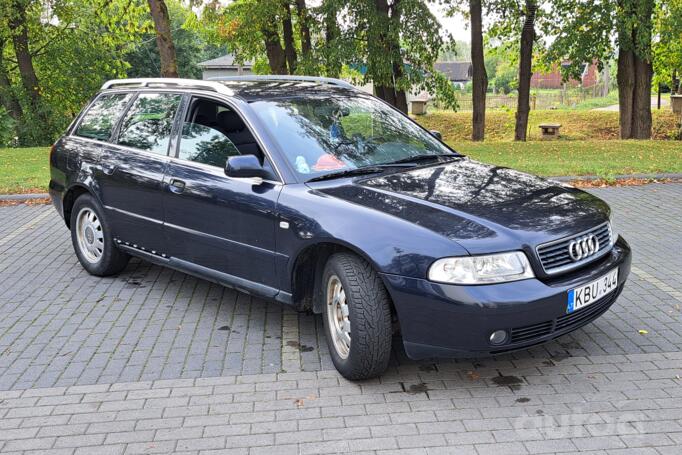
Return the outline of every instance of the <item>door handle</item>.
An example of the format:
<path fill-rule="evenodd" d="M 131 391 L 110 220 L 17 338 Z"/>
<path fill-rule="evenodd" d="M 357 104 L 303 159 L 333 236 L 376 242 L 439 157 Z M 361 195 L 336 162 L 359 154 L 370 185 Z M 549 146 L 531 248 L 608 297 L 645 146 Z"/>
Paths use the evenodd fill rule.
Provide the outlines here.
<path fill-rule="evenodd" d="M 181 180 L 176 179 L 172 179 L 170 182 L 169 188 L 171 192 L 178 194 L 182 192 L 185 188 L 185 182 Z"/>

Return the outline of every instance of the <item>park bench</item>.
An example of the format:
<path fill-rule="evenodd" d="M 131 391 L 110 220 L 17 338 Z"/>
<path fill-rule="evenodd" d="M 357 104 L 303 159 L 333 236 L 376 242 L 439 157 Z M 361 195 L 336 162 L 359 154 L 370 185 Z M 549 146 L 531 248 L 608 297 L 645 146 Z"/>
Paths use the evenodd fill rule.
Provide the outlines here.
<path fill-rule="evenodd" d="M 543 139 L 548 138 L 552 139 L 553 138 L 558 138 L 560 130 L 561 124 L 553 124 L 547 123 L 545 124 L 540 124 L 539 127 L 541 130 L 541 136 Z"/>

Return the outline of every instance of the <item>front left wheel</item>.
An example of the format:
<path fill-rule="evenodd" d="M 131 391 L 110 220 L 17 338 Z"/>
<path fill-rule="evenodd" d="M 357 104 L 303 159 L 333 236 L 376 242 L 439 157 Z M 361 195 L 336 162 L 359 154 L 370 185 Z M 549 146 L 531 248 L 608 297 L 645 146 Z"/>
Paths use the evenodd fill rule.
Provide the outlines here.
<path fill-rule="evenodd" d="M 381 375 L 388 367 L 391 352 L 392 328 L 390 298 L 380 278 L 369 263 L 350 253 L 338 253 L 329 258 L 323 274 L 324 294 L 324 312 L 323 317 L 326 337 L 332 360 L 337 370 L 346 378 L 352 380 L 368 379 Z"/>
<path fill-rule="evenodd" d="M 103 211 L 95 199 L 90 194 L 82 194 L 75 202 L 72 208 L 70 222 L 72 242 L 77 256 L 81 264 L 90 274 L 98 276 L 107 276 L 119 273 L 125 268 L 129 260 L 129 255 L 117 248 L 114 243 L 109 226 L 103 215 Z"/>

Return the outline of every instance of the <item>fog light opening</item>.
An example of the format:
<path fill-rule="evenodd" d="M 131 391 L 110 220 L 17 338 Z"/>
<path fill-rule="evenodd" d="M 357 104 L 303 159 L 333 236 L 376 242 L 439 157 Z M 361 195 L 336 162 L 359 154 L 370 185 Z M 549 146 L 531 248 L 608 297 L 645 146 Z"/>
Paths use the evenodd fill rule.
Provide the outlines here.
<path fill-rule="evenodd" d="M 493 332 L 492 332 L 489 339 L 491 344 L 494 345 L 499 345 L 504 344 L 507 340 L 508 336 L 506 331 L 504 330 L 497 330 Z"/>

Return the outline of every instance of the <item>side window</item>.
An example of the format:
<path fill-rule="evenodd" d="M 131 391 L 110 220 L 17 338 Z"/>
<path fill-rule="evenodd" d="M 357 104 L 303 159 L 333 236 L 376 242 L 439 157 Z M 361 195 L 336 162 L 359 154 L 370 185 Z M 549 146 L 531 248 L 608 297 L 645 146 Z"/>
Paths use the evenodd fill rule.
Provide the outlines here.
<path fill-rule="evenodd" d="M 219 131 L 208 126 L 197 123 L 185 122 L 183 126 L 180 144 L 179 158 L 187 160 L 219 167 L 224 167 L 229 156 L 240 155 L 239 151 L 229 138 Z"/>
<path fill-rule="evenodd" d="M 265 157 L 252 133 L 237 113 L 228 106 L 212 100 L 197 97 L 192 100 L 183 125 L 178 158 L 224 168 L 228 158 L 237 155 L 255 155 L 261 161 L 271 180 L 277 179 L 271 164 Z"/>
<path fill-rule="evenodd" d="M 92 105 L 84 115 L 75 132 L 75 135 L 86 138 L 104 141 L 109 141 L 115 124 L 127 105 L 132 95 L 130 94 L 110 94 L 100 96 Z"/>
<path fill-rule="evenodd" d="M 119 144 L 136 148 L 158 154 L 165 155 L 167 152 L 172 130 L 174 118 L 181 100 L 181 95 L 177 94 L 157 93 L 144 93 L 139 95 L 125 117 L 122 124 L 118 139 Z"/>

